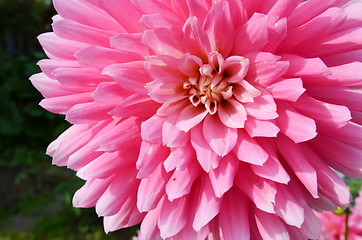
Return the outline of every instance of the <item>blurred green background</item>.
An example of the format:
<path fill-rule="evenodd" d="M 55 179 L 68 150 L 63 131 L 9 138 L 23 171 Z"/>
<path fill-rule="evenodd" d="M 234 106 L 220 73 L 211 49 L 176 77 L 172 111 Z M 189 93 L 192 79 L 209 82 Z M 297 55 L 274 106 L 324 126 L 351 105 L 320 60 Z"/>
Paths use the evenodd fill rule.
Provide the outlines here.
<path fill-rule="evenodd" d="M 106 235 L 103 230 L 102 219 L 97 217 L 93 209 L 74 209 L 71 202 L 74 192 L 83 184 L 83 180 L 78 179 L 73 171 L 51 165 L 51 158 L 45 155 L 46 146 L 68 127 L 63 116 L 50 113 L 38 106 L 42 98 L 39 92 L 33 87 L 28 79 L 31 75 L 40 71 L 36 64 L 39 59 L 46 58 L 36 38 L 40 33 L 51 31 L 51 17 L 56 14 L 50 0 L 0 0 L 0 122 L 0 240 L 11 240 L 82 239 L 131 239 L 138 228 L 127 229 Z"/>

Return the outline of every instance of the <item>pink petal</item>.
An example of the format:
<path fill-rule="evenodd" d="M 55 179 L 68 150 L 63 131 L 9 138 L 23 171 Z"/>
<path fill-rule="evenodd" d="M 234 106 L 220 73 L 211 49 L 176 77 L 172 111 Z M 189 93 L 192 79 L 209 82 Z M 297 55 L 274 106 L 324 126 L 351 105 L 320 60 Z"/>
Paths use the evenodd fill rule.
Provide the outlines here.
<path fill-rule="evenodd" d="M 138 33 L 129 34 L 125 33 L 121 33 L 117 35 L 113 37 L 112 37 L 110 41 L 111 47 L 115 48 L 123 52 L 128 52 L 133 54 L 142 58 L 149 55 L 149 52 L 146 46 L 142 44 L 142 34 Z"/>
<path fill-rule="evenodd" d="M 89 142 L 90 146 L 96 147 L 98 151 L 102 151 L 113 152 L 132 147 L 138 147 L 140 143 L 141 139 L 140 134 L 140 128 L 139 130 L 140 123 L 139 119 L 129 118 L 130 119 L 125 119 L 118 121 L 116 125 L 112 127 L 112 125 L 108 128 L 103 129 Z"/>
<path fill-rule="evenodd" d="M 341 87 L 314 86 L 312 87 L 308 87 L 308 94 L 314 98 L 326 102 L 339 105 L 343 105 L 347 107 L 351 110 L 362 111 L 362 104 L 361 106 L 362 98 L 362 89 L 349 88 Z"/>
<path fill-rule="evenodd" d="M 74 94 L 78 92 L 76 89 L 68 89 L 64 87 L 57 81 L 48 77 L 48 76 L 43 73 L 39 73 L 33 75 L 29 78 L 34 87 L 42 94 L 44 98 L 60 97 L 61 96 L 70 95 Z"/>
<path fill-rule="evenodd" d="M 296 55 L 290 54 L 282 54 L 282 59 L 283 61 L 287 61 L 289 62 L 289 66 L 288 70 L 285 74 L 285 76 L 292 77 L 303 77 L 307 76 L 312 77 L 326 76 L 331 74 L 330 70 L 328 68 L 320 58 L 304 58 Z"/>
<path fill-rule="evenodd" d="M 322 125 L 318 126 L 318 129 L 320 133 L 327 136 L 335 139 L 351 146 L 358 148 L 362 148 L 362 126 L 353 122 L 349 122 L 344 126 L 339 128 L 337 127 L 333 127 L 326 125 Z"/>
<path fill-rule="evenodd" d="M 223 235 L 225 239 L 250 239 L 250 235 L 248 215 L 249 208 L 248 210 L 249 203 L 248 199 L 236 188 L 232 189 L 225 197 L 222 204 L 221 210 L 218 216 L 219 217 L 220 225 Z"/>
<path fill-rule="evenodd" d="M 177 58 L 181 58 L 183 54 L 184 50 L 182 44 L 177 40 L 183 38 L 179 33 L 163 28 L 157 28 L 159 29 L 147 30 L 143 33 L 142 43 L 147 46 L 148 46 L 150 53 L 158 55 L 169 55 Z"/>
<path fill-rule="evenodd" d="M 99 29 L 81 24 L 69 19 L 66 19 L 55 22 L 52 26 L 54 33 L 58 36 L 66 39 L 70 39 L 89 44 L 105 47 L 110 47 L 109 39 L 118 33 L 114 31 L 108 31 L 101 29 Z"/>
<path fill-rule="evenodd" d="M 147 212 L 153 209 L 155 209 L 158 203 L 164 194 L 165 193 L 164 189 L 167 182 L 169 180 L 170 174 L 166 173 L 161 162 L 149 178 L 142 179 L 138 188 L 137 197 L 137 207 L 140 212 Z"/>
<path fill-rule="evenodd" d="M 138 183 L 138 180 L 135 180 L 136 171 L 132 169 L 125 169 L 118 173 L 113 180 L 107 189 L 103 194 L 98 201 L 96 205 L 96 211 L 99 216 L 110 216 L 116 214 L 121 208 Z M 120 188 L 123 191 L 119 191 Z"/>
<path fill-rule="evenodd" d="M 289 31 L 287 36 L 278 49 L 283 52 L 301 52 L 299 49 L 312 44 L 329 35 L 342 25 L 346 18 L 345 12 L 340 8 L 331 8 L 329 9 L 305 24 L 298 27 Z"/>
<path fill-rule="evenodd" d="M 306 145 L 302 145 L 301 148 L 303 153 L 316 170 L 319 186 L 319 191 L 334 203 L 342 207 L 346 207 L 350 203 L 351 197 L 349 190 L 347 186 L 343 181 L 334 171 L 330 169 L 324 161 L 317 155 L 315 151 Z"/>
<path fill-rule="evenodd" d="M 143 65 L 143 61 L 136 61 L 134 62 L 122 63 L 110 65 L 104 69 L 103 69 L 102 73 L 107 75 L 113 78 L 119 85 L 128 90 L 135 93 L 142 95 L 146 95 L 147 91 L 145 87 L 146 83 L 151 81 L 151 79 L 145 71 Z"/>
<path fill-rule="evenodd" d="M 203 64 L 202 60 L 198 57 L 193 55 L 191 55 L 188 53 L 186 53 L 181 59 L 179 63 L 179 68 L 182 73 L 189 77 L 198 77 L 199 75 L 199 70 L 202 66 Z"/>
<path fill-rule="evenodd" d="M 66 87 L 71 88 L 75 88 L 79 91 L 91 91 L 101 82 L 111 82 L 112 80 L 110 77 L 102 75 L 100 70 L 92 68 L 56 68 L 52 73 L 61 84 Z"/>
<path fill-rule="evenodd" d="M 234 148 L 233 151 L 237 156 L 240 161 L 248 162 L 249 163 L 262 166 L 267 160 L 269 156 L 266 152 L 258 143 L 255 139 L 249 137 L 243 130 L 239 130 L 238 133 L 238 139 Z"/>
<path fill-rule="evenodd" d="M 86 208 L 93 207 L 95 206 L 98 200 L 102 195 L 106 189 L 107 189 L 113 178 L 114 177 L 110 177 L 106 179 L 93 179 L 89 180 L 74 194 L 73 198 L 72 203 L 74 207 L 82 208 Z"/>
<path fill-rule="evenodd" d="M 171 153 L 163 163 L 166 171 L 169 172 L 175 169 L 181 171 L 185 170 L 188 167 L 189 163 L 195 159 L 195 152 L 191 145 L 189 144 L 184 147 L 176 148 L 171 148 Z"/>
<path fill-rule="evenodd" d="M 285 102 L 279 102 L 278 105 L 278 112 L 279 116 L 277 120 L 277 123 L 281 131 L 282 132 L 296 143 L 307 141 L 314 138 L 317 134 L 316 129 L 316 125 L 314 120 L 301 114 L 292 107 L 292 106 Z"/>
<path fill-rule="evenodd" d="M 198 124 L 204 119 L 208 112 L 207 111 L 204 107 L 196 107 L 191 104 L 190 104 L 182 110 L 176 121 L 176 126 L 179 130 L 187 132 Z"/>
<path fill-rule="evenodd" d="M 102 106 L 113 105 L 115 106 L 121 102 L 124 98 L 129 96 L 130 94 L 129 92 L 119 86 L 117 83 L 113 82 L 101 82 L 97 87 L 95 91 L 93 91 L 92 96 L 92 97 L 96 103 Z"/>
<path fill-rule="evenodd" d="M 152 56 L 147 56 L 144 62 L 144 67 L 149 75 L 154 79 L 168 77 L 172 76 L 177 78 L 184 79 L 185 79 L 185 75 L 182 73 L 178 67 L 180 64 L 180 60 L 168 55 L 154 55 Z"/>
<path fill-rule="evenodd" d="M 134 0 L 134 1 L 130 3 L 132 4 L 139 10 L 144 13 L 151 13 L 149 14 L 159 13 L 171 19 L 177 19 L 177 17 L 174 11 L 172 11 L 171 4 L 167 4 L 159 1 L 155 1 L 151 0 L 152 1 L 145 2 L 142 0 Z"/>
<path fill-rule="evenodd" d="M 54 59 L 60 59 L 75 60 L 74 54 L 79 50 L 85 48 L 89 46 L 89 44 L 82 43 L 62 38 L 61 38 L 57 36 L 53 33 L 44 33 L 40 35 L 39 34 L 38 39 L 45 52 L 49 58 Z"/>
<path fill-rule="evenodd" d="M 269 11 L 267 15 L 270 17 L 276 16 L 280 18 L 288 17 L 295 9 L 300 3 L 300 2 L 292 0 L 279 0 L 281 1 L 277 1 Z"/>
<path fill-rule="evenodd" d="M 198 56 L 203 60 L 207 59 L 208 54 L 211 52 L 211 48 L 210 44 L 209 39 L 205 31 L 200 25 L 199 20 L 195 17 L 189 17 L 185 23 L 183 27 L 183 34 L 182 38 L 184 45 L 186 51 L 192 55 Z"/>
<path fill-rule="evenodd" d="M 196 16 L 197 20 L 198 18 L 200 22 L 204 22 L 206 16 L 209 11 L 210 7 L 210 2 L 207 0 L 194 1 L 192 0 L 186 0 L 186 2 L 190 12 L 190 16 Z"/>
<path fill-rule="evenodd" d="M 187 197 L 182 197 L 171 202 L 166 199 L 164 201 L 158 222 L 158 226 L 160 230 L 160 234 L 163 239 L 165 239 L 173 236 L 180 232 L 187 224 L 188 202 Z"/>
<path fill-rule="evenodd" d="M 253 173 L 248 165 L 244 164 L 240 164 L 240 167 L 235 179 L 235 182 L 239 189 L 246 195 L 255 203 L 256 207 L 263 211 L 271 213 L 275 213 L 274 206 L 275 201 L 275 197 L 277 190 L 274 182 L 272 182 L 266 179 L 261 178 L 257 176 Z"/>
<path fill-rule="evenodd" d="M 245 123 L 245 129 L 249 136 L 253 138 L 254 137 L 276 137 L 278 133 L 280 130 L 277 126 L 275 120 L 260 120 L 249 116 L 246 122 Z"/>
<path fill-rule="evenodd" d="M 288 79 L 282 79 L 272 84 L 266 88 L 271 94 L 274 98 L 279 99 L 295 102 L 305 91 L 303 87 L 303 83 L 301 78 L 292 78 Z"/>
<path fill-rule="evenodd" d="M 59 15 L 65 19 L 71 19 L 82 24 L 90 26 L 101 29 L 118 31 L 119 32 L 124 32 L 123 28 L 111 17 L 104 12 L 100 8 L 96 8 L 95 6 L 88 4 L 84 1 L 72 0 L 54 0 L 54 6 Z M 92 16 L 91 18 L 88 16 Z"/>
<path fill-rule="evenodd" d="M 290 238 L 287 230 L 284 224 L 279 218 L 272 214 L 267 213 L 257 209 L 255 209 L 255 217 L 257 226 L 260 234 L 264 240 L 289 240 Z"/>
<path fill-rule="evenodd" d="M 223 157 L 229 153 L 234 147 L 236 143 L 238 136 L 237 130 L 232 128 L 227 127 L 221 123 L 218 117 L 208 115 L 205 119 L 203 125 L 203 134 L 206 141 L 209 145 L 219 156 Z"/>
<path fill-rule="evenodd" d="M 291 191 L 289 191 L 287 186 L 283 185 L 279 185 L 278 190 L 276 197 L 275 208 L 276 213 L 283 221 L 289 225 L 294 226 L 298 228 L 300 228 L 304 221 L 304 208 L 300 205 L 299 200 L 294 197 Z"/>
<path fill-rule="evenodd" d="M 198 125 L 191 130 L 190 139 L 192 145 L 195 150 L 197 157 L 197 159 L 200 164 L 204 170 L 204 171 L 209 172 L 211 168 L 211 167 L 216 168 L 219 163 L 221 159 L 221 157 L 214 152 L 206 141 L 203 134 L 201 125 Z"/>
<path fill-rule="evenodd" d="M 330 56 L 326 57 L 323 58 L 323 62 L 329 66 L 336 66 L 349 63 L 356 62 L 361 62 L 362 60 L 362 49 L 358 49 L 356 50 L 344 52 L 338 54 L 334 54 Z"/>
<path fill-rule="evenodd" d="M 233 41 L 234 31 L 233 23 L 231 19 L 229 5 L 227 1 L 220 3 L 216 2 L 212 4 L 212 6 L 208 13 L 204 22 L 203 26 L 209 38 L 211 46 L 211 50 L 218 52 L 224 56 L 228 56 L 233 45 Z"/>
<path fill-rule="evenodd" d="M 114 49 L 97 46 L 90 46 L 80 50 L 75 53 L 75 56 L 77 60 L 82 66 L 92 68 L 102 69 L 112 64 L 117 63 L 131 62 L 134 61 L 141 60 L 141 57 L 133 53 L 125 52 Z"/>
<path fill-rule="evenodd" d="M 266 90 L 262 89 L 260 89 L 262 93 L 262 94 L 254 99 L 254 102 L 249 102 L 244 104 L 246 110 L 248 114 L 257 119 L 261 120 L 265 120 L 274 119 L 278 117 L 278 115 L 276 111 L 276 105 L 273 98 Z"/>
<path fill-rule="evenodd" d="M 239 82 L 242 86 L 243 80 L 243 79 L 246 75 L 248 71 L 249 65 L 249 60 L 246 58 L 238 56 L 232 56 L 227 58 L 226 58 L 222 66 L 224 73 L 224 74 L 229 77 L 224 78 L 224 80 L 230 83 L 234 83 Z"/>
<path fill-rule="evenodd" d="M 237 29 L 241 27 L 248 19 L 247 14 L 245 10 L 245 3 L 242 2 L 237 0 L 228 0 L 231 18 L 233 22 L 234 28 Z"/>
<path fill-rule="evenodd" d="M 232 128 L 242 128 L 244 127 L 244 123 L 247 118 L 246 110 L 245 109 L 243 105 L 239 101 L 231 99 L 228 99 L 228 100 L 219 105 L 218 111 L 218 115 L 222 123 L 226 126 Z"/>
<path fill-rule="evenodd" d="M 348 108 L 344 106 L 337 105 L 331 104 L 316 100 L 306 95 L 302 95 L 297 102 L 293 103 L 293 106 L 300 112 L 307 116 L 320 121 L 324 123 L 331 124 L 340 127 L 344 126 L 347 122 L 351 120 L 351 114 Z"/>
<path fill-rule="evenodd" d="M 109 119 L 110 115 L 107 113 L 111 110 L 112 106 L 100 106 L 94 102 L 89 102 L 91 103 L 83 103 L 75 105 L 69 109 L 66 115 L 66 120 L 71 123 L 76 124 L 84 124 L 94 122 L 96 122 Z"/>
<path fill-rule="evenodd" d="M 49 98 L 44 99 L 38 104 L 41 106 L 45 109 L 51 112 L 64 114 L 73 106 L 77 104 L 86 103 L 90 102 L 93 100 L 91 96 L 91 93 L 85 92 L 87 93 L 78 93 L 64 96 L 60 96 Z"/>
<path fill-rule="evenodd" d="M 111 115 L 115 118 L 128 117 L 135 117 L 148 118 L 155 114 L 157 110 L 160 105 L 152 100 L 150 97 L 146 96 L 142 96 L 135 94 L 132 95 L 124 99 L 119 105 L 112 109 L 109 113 Z"/>
<path fill-rule="evenodd" d="M 153 13 L 155 14 L 150 14 L 144 15 L 141 17 L 140 22 L 146 26 L 151 29 L 161 28 L 165 28 L 174 30 L 175 31 L 179 31 L 182 27 L 182 23 L 176 19 L 172 18 L 170 19 L 158 12 Z"/>
<path fill-rule="evenodd" d="M 296 175 L 310 193 L 314 198 L 318 198 L 318 188 L 317 184 L 318 184 L 316 171 L 313 167 L 308 161 L 303 154 L 300 148 L 297 144 L 290 140 L 285 136 L 281 135 L 276 140 L 277 146 L 279 151 L 283 156 Z"/>
<path fill-rule="evenodd" d="M 107 233 L 111 231 L 115 231 L 121 228 L 125 228 L 141 222 L 145 215 L 144 213 L 139 213 L 135 205 L 136 199 L 136 194 L 131 194 L 128 198 L 117 213 L 111 216 L 105 216 L 104 219 L 104 231 Z"/>
<path fill-rule="evenodd" d="M 132 3 L 126 0 L 110 0 L 106 1 L 98 1 L 99 5 L 103 9 L 115 20 L 126 30 L 124 31 L 118 31 L 121 32 L 131 32 L 129 33 L 142 31 L 144 30 L 144 26 L 143 25 L 139 23 L 139 20 L 142 15 L 135 7 Z M 89 15 L 87 16 L 91 16 L 93 15 Z"/>
<path fill-rule="evenodd" d="M 276 52 L 276 51 L 281 43 L 287 35 L 288 33 L 288 22 L 286 18 L 276 19 L 270 19 L 269 17 L 268 21 L 268 25 L 269 31 L 268 35 L 269 41 L 263 49 L 263 51 L 268 52 Z"/>
<path fill-rule="evenodd" d="M 313 141 L 313 145 L 316 150 L 320 153 L 327 157 L 338 164 L 352 171 L 357 173 L 362 171 L 362 148 L 356 148 L 326 136 L 322 135 L 318 137 L 318 141 Z"/>
<path fill-rule="evenodd" d="M 165 189 L 169 200 L 172 201 L 179 198 L 184 196 L 190 193 L 191 189 L 192 186 L 195 180 L 200 176 L 201 170 L 197 163 L 195 163 L 191 162 L 185 170 L 176 170 L 170 178 L 167 184 Z"/>
<path fill-rule="evenodd" d="M 250 166 L 253 172 L 257 175 L 264 178 L 269 179 L 273 181 L 286 184 L 290 181 L 290 177 L 277 157 L 277 153 L 274 141 L 269 141 L 265 139 L 259 139 L 259 143 L 263 148 L 269 155 L 268 159 L 267 160 L 262 166 L 258 165 L 251 164 Z"/>
<path fill-rule="evenodd" d="M 286 73 L 289 67 L 289 62 L 285 61 L 268 62 L 266 59 L 265 61 L 258 63 L 252 63 L 250 60 L 249 70 L 246 79 L 251 81 L 255 81 L 261 85 L 262 86 L 266 87 L 277 80 Z"/>
<path fill-rule="evenodd" d="M 360 71 L 362 64 L 361 62 L 351 62 L 353 63 L 349 63 L 342 65 L 331 67 L 330 66 L 329 71 L 330 69 L 332 74 L 328 76 L 317 78 L 319 79 L 313 78 L 305 78 L 304 83 L 305 81 L 305 85 L 318 86 L 322 85 L 325 86 L 333 86 L 356 87 L 360 87 L 362 86 L 361 82 L 362 78 L 362 75 Z"/>
<path fill-rule="evenodd" d="M 291 29 L 302 25 L 323 13 L 324 12 L 329 8 L 330 8 L 334 6 L 341 6 L 347 2 L 346 0 L 312 0 L 310 1 L 301 3 L 296 9 L 289 17 L 288 22 L 288 28 L 290 28 Z"/>
<path fill-rule="evenodd" d="M 142 235 L 143 238 L 147 240 L 162 240 L 161 236 L 160 238 L 160 234 L 157 224 L 158 226 L 158 220 L 163 206 L 164 198 L 162 198 L 159 202 L 156 208 L 148 212 L 141 224 L 140 231 Z"/>
<path fill-rule="evenodd" d="M 56 69 L 60 67 L 73 68 L 79 68 L 81 67 L 78 61 L 72 60 L 67 60 L 47 59 L 42 59 L 37 63 L 43 72 L 46 76 L 52 79 L 55 79 L 55 76 L 52 75 L 52 72 Z M 37 75 L 42 74 L 40 73 L 38 74 L 34 74 Z"/>
<path fill-rule="evenodd" d="M 232 54 L 241 56 L 248 52 L 260 51 L 268 42 L 268 33 L 267 16 L 259 13 L 254 13 L 247 23 L 246 23 L 235 32 L 234 47 L 233 45 Z M 239 44 L 242 42 L 244 44 Z"/>
<path fill-rule="evenodd" d="M 136 166 L 139 171 L 137 175 L 137 178 L 142 179 L 150 177 L 159 164 L 160 163 L 166 159 L 169 154 L 169 150 L 158 144 L 151 143 L 143 140 L 141 144 L 139 156 L 136 163 Z"/>
<path fill-rule="evenodd" d="M 189 139 L 189 133 L 187 132 L 181 131 L 176 128 L 176 123 L 178 116 L 178 114 L 173 114 L 169 116 L 168 116 L 163 124 L 162 129 L 162 140 L 163 144 L 169 147 L 184 147 L 188 141 Z"/>
<path fill-rule="evenodd" d="M 219 213 L 221 205 L 221 199 L 216 197 L 214 194 L 211 183 L 208 177 L 204 176 L 202 179 L 198 202 L 196 208 L 195 216 L 192 225 L 196 232 L 197 231 L 198 231 L 207 224 Z"/>
<path fill-rule="evenodd" d="M 99 178 L 103 179 L 108 178 L 113 175 L 116 172 L 122 168 L 124 168 L 128 167 L 134 163 L 134 162 L 128 160 L 121 156 L 119 152 L 116 152 L 112 153 L 104 153 L 98 157 L 96 158 L 84 167 L 77 172 L 78 176 L 82 175 L 82 178 Z M 137 155 L 133 154 L 134 160 L 137 158 Z"/>
<path fill-rule="evenodd" d="M 164 77 L 158 78 L 146 84 L 146 89 L 147 89 L 149 93 L 148 95 L 155 101 L 161 103 L 165 103 L 166 101 L 174 99 L 184 95 L 185 91 L 185 89 L 183 89 L 183 81 L 177 77 L 169 76 L 168 77 Z"/>
<path fill-rule="evenodd" d="M 233 185 L 235 175 L 238 170 L 239 162 L 233 154 L 228 154 L 228 155 L 224 157 L 221 161 L 219 165 L 216 169 L 211 169 L 209 173 L 209 177 L 216 197 L 221 198 Z"/>
<path fill-rule="evenodd" d="M 310 45 L 306 48 L 301 48 L 297 50 L 300 52 L 301 56 L 308 57 L 315 57 L 320 56 L 318 57 L 328 56 L 344 52 L 360 49 L 362 42 L 362 29 L 358 27 L 354 28 L 341 31 L 338 31 L 328 35 L 320 40 Z"/>

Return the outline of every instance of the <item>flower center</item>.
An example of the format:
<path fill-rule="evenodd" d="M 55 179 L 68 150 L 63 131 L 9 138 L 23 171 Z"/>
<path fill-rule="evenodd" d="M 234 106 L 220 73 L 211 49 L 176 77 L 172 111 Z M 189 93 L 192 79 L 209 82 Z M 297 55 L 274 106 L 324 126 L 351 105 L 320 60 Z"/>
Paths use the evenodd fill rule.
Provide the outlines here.
<path fill-rule="evenodd" d="M 233 86 L 223 78 L 225 73 L 222 68 L 222 65 L 224 61 L 223 57 L 219 53 L 214 52 L 207 64 L 203 64 L 199 69 L 199 74 L 197 74 L 197 77 L 190 77 L 184 82 L 183 87 L 188 92 L 189 96 L 189 100 L 194 106 L 198 106 L 202 103 L 211 115 L 215 114 L 221 101 L 231 98 L 233 94 L 232 90 Z"/>

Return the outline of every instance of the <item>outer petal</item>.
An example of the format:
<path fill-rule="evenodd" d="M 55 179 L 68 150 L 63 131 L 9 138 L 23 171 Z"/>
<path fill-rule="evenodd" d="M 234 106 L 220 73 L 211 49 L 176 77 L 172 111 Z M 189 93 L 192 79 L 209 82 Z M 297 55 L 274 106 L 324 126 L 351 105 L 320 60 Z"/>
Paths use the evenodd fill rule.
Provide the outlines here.
<path fill-rule="evenodd" d="M 235 34 L 234 45 L 232 50 L 232 54 L 241 56 L 247 52 L 260 51 L 268 42 L 268 30 L 267 17 L 264 15 L 259 13 L 255 13 L 249 20 L 248 22 L 244 24 L 241 28 L 237 30 Z"/>
<path fill-rule="evenodd" d="M 208 177 L 204 176 L 202 179 L 201 187 L 197 206 L 195 216 L 193 222 L 193 228 L 197 231 L 198 231 L 204 226 L 212 220 L 219 212 L 221 205 L 221 199 L 216 197 L 214 194 L 211 183 Z"/>
<path fill-rule="evenodd" d="M 223 158 L 219 165 L 216 169 L 212 169 L 209 173 L 210 180 L 216 196 L 217 197 L 221 198 L 225 192 L 226 192 L 233 186 L 234 178 L 235 175 L 238 170 L 239 165 L 239 161 L 233 154 L 229 154 Z"/>
<path fill-rule="evenodd" d="M 219 219 L 222 232 L 225 239 L 250 239 L 250 233 L 249 226 L 248 213 L 250 205 L 249 201 L 244 194 L 237 189 L 238 188 L 233 188 L 226 196 L 223 200 L 222 206 L 219 215 Z"/>

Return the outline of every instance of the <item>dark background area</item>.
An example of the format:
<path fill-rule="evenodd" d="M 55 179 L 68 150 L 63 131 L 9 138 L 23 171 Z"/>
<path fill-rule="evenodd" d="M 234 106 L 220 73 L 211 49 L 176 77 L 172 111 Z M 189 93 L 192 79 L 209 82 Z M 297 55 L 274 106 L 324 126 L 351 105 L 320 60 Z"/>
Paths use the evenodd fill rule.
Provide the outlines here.
<path fill-rule="evenodd" d="M 36 38 L 40 34 L 51 30 L 51 17 L 56 14 L 50 0 L 0 0 L 0 145 L 0 240 L 24 239 L 28 240 L 65 239 L 87 239 L 91 240 L 104 239 L 130 239 L 135 233 L 137 228 L 127 229 L 106 235 L 103 230 L 102 219 L 97 217 L 93 209 L 77 209 L 72 207 L 72 196 L 77 189 L 83 185 L 83 181 L 77 178 L 73 171 L 51 165 L 51 158 L 45 155 L 46 146 L 69 126 L 64 120 L 64 116 L 50 113 L 43 109 L 38 104 L 42 98 L 41 94 L 33 87 L 28 79 L 33 74 L 41 71 L 36 64 L 39 59 L 46 58 Z"/>

